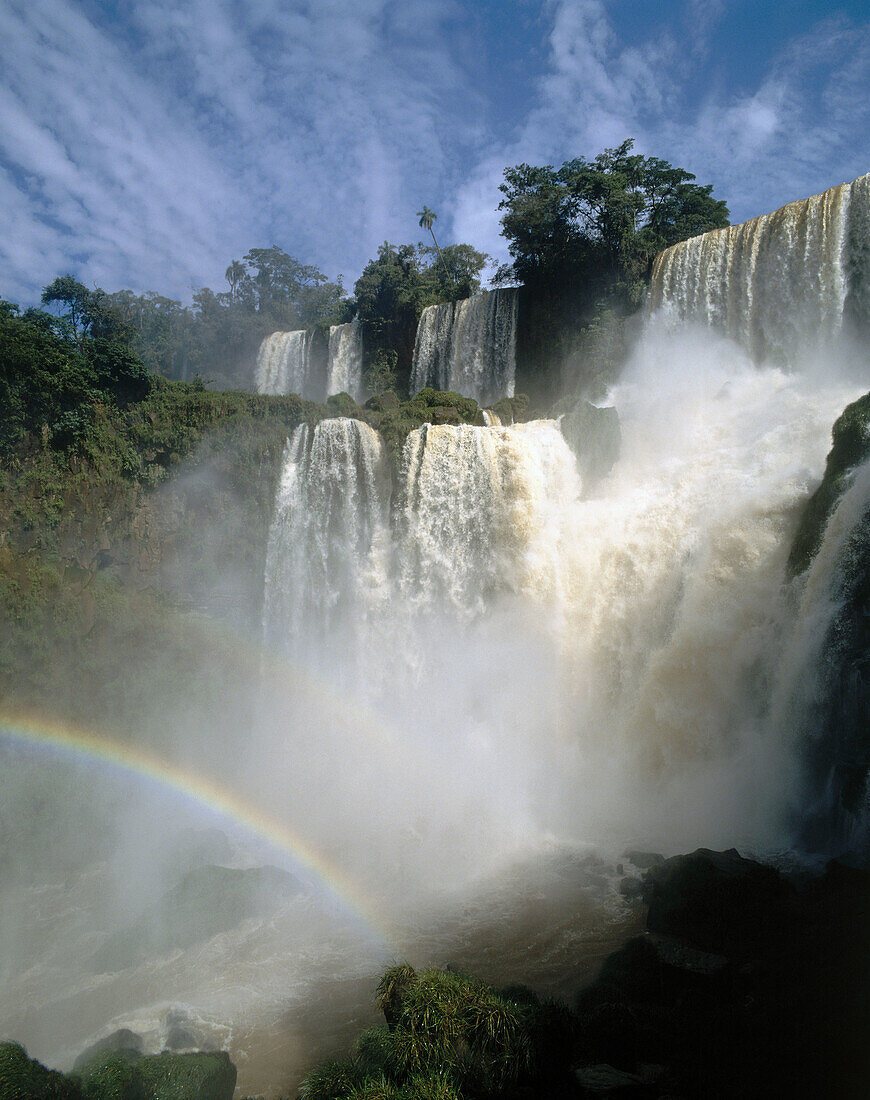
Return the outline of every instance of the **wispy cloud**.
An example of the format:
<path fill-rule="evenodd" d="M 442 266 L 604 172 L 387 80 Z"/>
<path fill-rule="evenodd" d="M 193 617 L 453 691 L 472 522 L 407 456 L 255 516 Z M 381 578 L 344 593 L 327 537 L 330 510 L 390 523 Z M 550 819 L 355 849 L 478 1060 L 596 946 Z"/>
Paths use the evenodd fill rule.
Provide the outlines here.
<path fill-rule="evenodd" d="M 469 74 L 452 62 L 447 21 L 462 14 L 452 3 L 328 0 L 302 5 L 256 0 L 240 6 L 227 0 L 152 0 L 131 6 L 131 21 L 121 26 L 96 17 L 97 9 L 67 0 L 15 1 L 0 16 L 6 70 L 0 141 L 6 188 L 18 193 L 16 233 L 31 244 L 6 260 L 9 286 L 30 289 L 56 274 L 58 249 L 45 249 L 45 226 L 59 227 L 67 240 L 68 265 L 89 281 L 151 287 L 183 295 L 195 282 L 219 282 L 227 262 L 253 245 L 279 243 L 307 261 L 354 275 L 384 237 L 406 239 L 416 231 L 412 212 L 442 190 L 456 157 L 466 157 L 479 136 L 482 105 Z"/>
<path fill-rule="evenodd" d="M 439 210 L 442 234 L 504 256 L 496 209 L 503 167 L 523 161 L 552 164 L 636 137 L 639 149 L 689 168 L 729 201 L 735 218 L 747 217 L 865 171 L 870 118 L 870 25 L 835 16 L 775 45 L 753 86 L 736 77 L 742 59 L 722 53 L 716 35 L 730 11 L 721 0 L 674 0 L 671 19 L 629 36 L 603 0 L 511 0 L 490 11 L 465 0 L 149 0 L 110 6 L 93 0 L 6 0 L 0 11 L 0 202 L 6 225 L 0 237 L 0 295 L 28 301 L 59 271 L 71 270 L 91 284 L 156 289 L 186 298 L 193 284 L 220 285 L 226 264 L 253 246 L 278 243 L 300 258 L 351 281 L 382 240 L 414 240 L 419 234 L 414 213 L 424 203 Z M 517 72 L 538 73 L 521 98 L 516 93 Z"/>
<path fill-rule="evenodd" d="M 740 58 L 728 58 L 734 80 L 721 80 L 721 57 L 713 67 L 709 58 L 724 6 L 717 0 L 688 0 L 684 9 L 685 24 L 696 26 L 696 33 L 678 40 L 672 28 L 658 26 L 643 42 L 625 43 L 603 0 L 558 0 L 551 5 L 549 70 L 540 82 L 539 95 L 517 140 L 502 149 L 488 149 L 456 195 L 457 227 L 460 236 L 482 226 L 486 248 L 504 258 L 504 247 L 498 238 L 498 216 L 491 211 L 501 177 L 499 164 L 558 163 L 577 155 L 591 156 L 632 136 L 640 152 L 665 158 L 691 171 L 729 202 L 733 220 L 742 220 L 861 174 L 870 168 L 867 135 L 870 131 L 870 21 L 858 25 L 841 16 L 822 21 L 805 33 L 779 46 L 754 89 L 737 94 L 730 89 L 741 84 Z"/>

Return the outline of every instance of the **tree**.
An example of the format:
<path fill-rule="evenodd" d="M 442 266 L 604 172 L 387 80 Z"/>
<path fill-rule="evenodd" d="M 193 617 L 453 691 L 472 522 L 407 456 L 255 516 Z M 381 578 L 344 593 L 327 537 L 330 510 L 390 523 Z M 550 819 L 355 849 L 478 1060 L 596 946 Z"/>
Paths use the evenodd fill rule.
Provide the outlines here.
<path fill-rule="evenodd" d="M 395 371 L 400 387 L 408 382 L 418 321 L 424 307 L 452 300 L 458 293 L 471 294 L 480 288 L 479 276 L 488 258 L 465 244 L 448 246 L 440 254 L 440 262 L 430 263 L 433 248 L 426 246 L 398 245 L 385 242 L 379 247 L 377 257 L 367 264 L 354 287 L 358 317 L 363 325 L 365 365 L 367 371 L 387 361 L 376 357 L 381 350 L 395 352 Z"/>
<path fill-rule="evenodd" d="M 501 201 L 502 227 L 514 262 L 498 276 L 533 284 L 571 277 L 593 282 L 600 293 L 607 285 L 621 284 L 624 289 L 645 278 L 656 252 L 687 237 L 728 225 L 728 205 L 712 197 L 712 185 L 697 185 L 694 175 L 661 159 L 632 154 L 633 140 L 628 139 L 615 149 L 607 149 L 591 161 L 581 157 L 564 163 L 559 169 L 522 165 L 506 169 Z"/>
<path fill-rule="evenodd" d="M 128 341 L 132 333 L 123 313 L 106 292 L 99 288 L 91 290 L 67 274 L 58 277 L 48 286 L 44 288 L 41 297 L 42 304 L 61 306 L 61 320 L 68 333 L 81 349 L 89 337 L 99 337 L 104 339 Z"/>
<path fill-rule="evenodd" d="M 524 390 L 551 401 L 556 394 L 560 365 L 567 389 L 589 392 L 593 374 L 599 391 L 619 368 L 621 352 L 612 361 L 603 349 L 627 349 L 623 320 L 640 306 L 653 258 L 662 249 L 696 234 L 728 225 L 727 204 L 712 197 L 712 185 L 698 185 L 690 173 L 663 160 L 634 154 L 632 139 L 589 160 L 577 157 L 558 168 L 524 164 L 506 169 L 499 208 L 512 263 L 499 269 L 495 281 L 523 283 L 521 310 L 523 319 L 518 350 L 518 377 Z M 589 349 L 595 348 L 596 364 L 589 362 Z M 596 329 L 594 340 L 586 331 L 590 326 Z"/>
<path fill-rule="evenodd" d="M 423 210 L 417 212 L 420 227 L 429 231 L 432 237 L 435 248 L 444 265 L 444 269 L 449 278 L 451 278 L 434 234 L 433 223 L 437 219 L 437 215 L 431 209 L 424 205 Z"/>
<path fill-rule="evenodd" d="M 230 288 L 230 297 L 232 302 L 235 303 L 237 299 L 238 290 L 243 281 L 247 276 L 247 270 L 244 264 L 237 260 L 233 260 L 224 273 Z"/>

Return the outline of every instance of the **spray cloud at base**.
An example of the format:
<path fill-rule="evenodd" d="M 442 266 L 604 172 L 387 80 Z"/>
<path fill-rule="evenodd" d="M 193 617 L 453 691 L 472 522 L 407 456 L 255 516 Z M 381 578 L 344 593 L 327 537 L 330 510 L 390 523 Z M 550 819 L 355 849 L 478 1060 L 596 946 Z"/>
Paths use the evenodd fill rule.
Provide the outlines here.
<path fill-rule="evenodd" d="M 135 743 L 175 768 L 208 777 L 298 836 L 345 875 L 398 929 L 399 942 L 416 961 L 487 958 L 503 949 L 503 977 L 526 980 L 505 937 L 493 948 L 484 935 L 494 894 L 507 907 L 563 857 L 593 848 L 615 860 L 631 844 L 671 852 L 702 845 L 773 854 L 793 845 L 804 786 L 802 736 L 818 685 L 814 671 L 825 631 L 837 612 L 841 549 L 866 511 L 867 470 L 858 472 L 832 517 L 809 575 L 790 580 L 786 562 L 802 508 L 822 474 L 833 421 L 861 391 L 867 361 L 835 323 L 828 346 L 798 356 L 768 303 L 760 320 L 719 336 L 674 292 L 653 281 L 661 299 L 610 399 L 619 411 L 622 453 L 607 477 L 586 486 L 556 420 L 511 426 L 429 425 L 411 432 L 394 470 L 377 433 L 361 422 L 338 418 L 296 428 L 287 444 L 262 564 L 264 600 L 259 627 L 230 635 L 215 653 L 216 625 L 203 623 L 204 643 L 191 657 L 224 681 L 215 696 L 144 698 Z M 77 865 L 88 868 L 77 900 L 86 908 L 100 898 L 100 921 L 85 929 L 79 920 L 52 976 L 37 973 L 39 940 L 13 943 L 11 996 L 35 1007 L 17 1033 L 43 1051 L 62 1053 L 139 1005 L 155 1030 L 176 998 L 217 1027 L 234 1027 L 237 1048 L 250 1052 L 263 1019 L 290 1003 L 310 1005 L 336 975 L 366 976 L 383 956 L 294 863 L 196 810 L 117 787 L 89 809 Z M 234 910 L 229 927 L 182 943 L 188 891 L 208 902 L 208 882 L 189 875 L 202 865 L 244 870 L 274 863 L 300 878 L 298 890 L 269 880 L 258 908 Z M 42 804 L 91 804 L 102 778 L 58 770 Z M 179 831 L 207 825 L 233 834 L 180 864 Z M 128 938 L 161 915 L 176 927 L 141 961 Z M 42 879 L 21 875 L 10 911 L 53 882 L 50 860 Z M 524 929 L 526 945 L 565 916 L 556 901 Z M 104 955 L 107 941 L 130 965 L 109 971 L 75 965 Z M 63 1034 L 60 1005 L 67 997 L 85 1009 L 78 1032 Z M 843 252 L 821 235 L 818 263 L 837 265 Z M 600 924 L 622 918 L 609 894 L 595 915 Z M 837 233 L 855 222 L 839 194 Z M 841 315 L 855 294 L 834 279 Z M 28 796 L 22 772 L 14 783 L 23 818 Z M 19 823 L 16 843 L 24 853 L 35 841 Z M 471 911 L 477 933 L 460 919 Z"/>

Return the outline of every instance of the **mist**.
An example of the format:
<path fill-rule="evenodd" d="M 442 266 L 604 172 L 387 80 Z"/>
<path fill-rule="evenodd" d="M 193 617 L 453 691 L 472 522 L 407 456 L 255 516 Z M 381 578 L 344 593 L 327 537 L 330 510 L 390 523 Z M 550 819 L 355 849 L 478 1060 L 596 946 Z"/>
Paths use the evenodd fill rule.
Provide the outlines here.
<path fill-rule="evenodd" d="M 271 478 L 275 506 L 249 553 L 231 501 L 168 552 L 148 629 L 165 629 L 167 644 L 114 653 L 137 703 L 122 730 L 98 729 L 106 754 L 11 741 L 0 778 L 7 868 L 2 889 L 4 977 L 0 1024 L 36 1057 L 66 1067 L 87 1042 L 120 1026 L 131 1027 L 157 1050 L 179 1027 L 197 1043 L 226 1047 L 238 1065 L 241 1090 L 278 1093 L 369 1017 L 370 982 L 387 960 L 459 964 L 497 982 L 522 981 L 553 995 L 576 988 L 598 959 L 635 929 L 640 911 L 616 889 L 634 848 L 670 854 L 692 847 L 731 847 L 774 861 L 794 860 L 803 779 L 801 720 L 814 693 L 814 663 L 836 603 L 831 581 L 839 551 L 867 501 L 866 469 L 842 499 L 810 577 L 790 578 L 786 564 L 802 507 L 822 476 L 833 421 L 866 387 L 866 351 L 838 341 L 788 356 L 785 337 L 770 357 L 685 315 L 675 293 L 649 315 L 623 374 L 606 399 L 619 413 L 622 452 L 607 477 L 586 486 L 556 419 L 507 426 L 429 425 L 409 433 L 399 470 L 391 470 L 381 437 L 362 422 L 338 418 L 296 427 Z M 207 462 L 155 499 L 155 524 L 170 524 L 181 491 L 201 498 L 226 491 Z M 65 666 L 58 654 L 57 692 L 89 691 L 102 669 Z M 195 577 L 197 608 L 181 611 L 168 600 Z"/>

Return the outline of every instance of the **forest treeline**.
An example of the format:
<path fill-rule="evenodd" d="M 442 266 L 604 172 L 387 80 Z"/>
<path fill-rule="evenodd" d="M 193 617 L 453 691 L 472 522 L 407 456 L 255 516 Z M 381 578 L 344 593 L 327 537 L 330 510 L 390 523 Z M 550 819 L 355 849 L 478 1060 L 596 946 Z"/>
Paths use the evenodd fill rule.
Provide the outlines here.
<path fill-rule="evenodd" d="M 85 433 L 96 403 L 107 401 L 123 406 L 144 396 L 156 376 L 224 389 L 250 389 L 260 340 L 272 331 L 324 327 L 357 318 L 363 326 L 366 385 L 373 395 L 392 389 L 406 397 L 417 322 L 424 307 L 477 293 L 489 257 L 469 244 L 430 245 L 383 243 L 364 269 L 350 294 L 315 266 L 303 264 L 280 247 L 254 248 L 226 267 L 226 290 L 200 288 L 187 305 L 153 291 L 142 294 L 86 288 L 70 275 L 59 276 L 42 294 L 43 309 L 20 310 L 9 302 L 0 305 L 0 402 L 5 412 L 0 444 L 7 452 L 27 434 L 39 433 L 65 447 Z M 511 260 L 496 273 L 496 285 L 520 285 L 518 384 L 546 405 L 567 391 L 591 393 L 605 384 L 625 351 L 624 322 L 639 307 L 653 257 L 659 250 L 689 236 L 728 224 L 728 207 L 686 171 L 657 158 L 637 155 L 630 140 L 591 159 L 577 158 L 558 167 L 521 165 L 506 169 L 499 209 Z"/>

